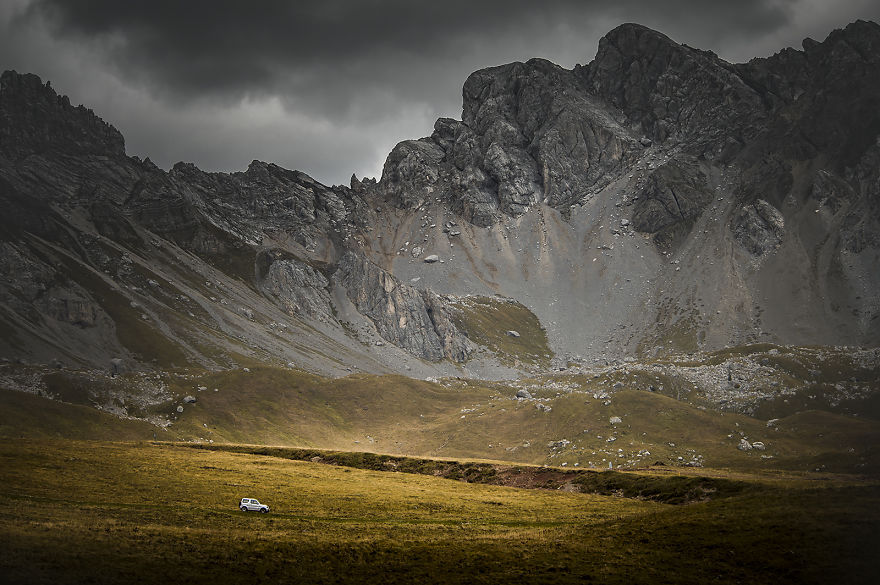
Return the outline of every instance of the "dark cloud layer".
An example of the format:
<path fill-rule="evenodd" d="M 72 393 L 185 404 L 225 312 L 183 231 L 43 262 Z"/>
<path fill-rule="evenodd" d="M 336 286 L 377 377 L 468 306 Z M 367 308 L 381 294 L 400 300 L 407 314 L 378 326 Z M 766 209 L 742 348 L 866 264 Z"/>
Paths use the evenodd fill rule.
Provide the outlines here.
<path fill-rule="evenodd" d="M 847 0 L 828 7 L 820 0 L 666 1 L 639 0 L 595 1 L 448 0 L 443 2 L 318 0 L 241 2 L 228 0 L 125 2 L 114 0 L 15 0 L 0 21 L 8 34 L 0 42 L 0 67 L 31 68 L 73 97 L 98 98 L 88 104 L 126 133 L 130 147 L 168 166 L 178 156 L 210 169 L 242 168 L 253 157 L 265 158 L 315 174 L 321 180 L 339 182 L 352 171 L 379 173 L 382 157 L 396 141 L 430 133 L 432 120 L 441 115 L 460 116 L 460 88 L 467 75 L 477 68 L 540 56 L 569 67 L 592 60 L 600 36 L 621 22 L 639 22 L 693 46 L 713 50 L 732 62 L 769 54 L 806 36 L 821 37 L 856 18 L 879 18 L 880 9 L 863 0 Z M 3 64 L 4 53 L 14 62 Z"/>
<path fill-rule="evenodd" d="M 547 37 L 561 32 L 577 40 L 579 28 L 591 46 L 596 40 L 591 25 L 596 16 L 619 21 L 635 17 L 678 27 L 683 14 L 699 40 L 716 43 L 719 37 L 747 30 L 750 37 L 778 27 L 788 19 L 782 5 L 758 0 L 731 2 L 638 2 L 623 0 L 613 3 L 581 1 L 517 1 L 513 0 L 424 2 L 392 0 L 382 2 L 326 0 L 242 2 L 232 0 L 124 2 L 114 0 L 36 0 L 22 17 L 45 19 L 56 35 L 108 48 L 106 58 L 122 76 L 170 97 L 238 100 L 244 97 L 278 93 L 307 98 L 308 106 L 326 106 L 334 114 L 344 113 L 363 87 L 390 87 L 410 98 L 426 98 L 432 90 L 429 79 L 420 79 L 420 72 L 436 73 L 433 62 L 468 60 L 468 54 L 494 42 L 536 52 L 548 49 Z M 339 91 L 327 99 L 325 84 Z M 588 62 L 592 55 L 584 52 L 577 61 Z M 530 53 L 513 55 L 524 59 L 540 55 Z"/>

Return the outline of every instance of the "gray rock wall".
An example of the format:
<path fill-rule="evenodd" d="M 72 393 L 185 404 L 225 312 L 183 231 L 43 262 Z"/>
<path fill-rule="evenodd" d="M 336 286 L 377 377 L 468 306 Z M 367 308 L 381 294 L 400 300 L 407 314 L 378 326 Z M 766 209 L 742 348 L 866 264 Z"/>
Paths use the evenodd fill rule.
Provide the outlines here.
<path fill-rule="evenodd" d="M 440 297 L 429 291 L 420 291 L 397 280 L 393 275 L 353 252 L 349 252 L 340 260 L 338 269 L 333 276 L 333 283 L 344 288 L 348 297 L 354 304 L 359 312 L 371 320 L 382 338 L 422 358 L 433 361 L 448 359 L 455 361 L 465 361 L 474 348 L 467 338 L 457 331 Z"/>

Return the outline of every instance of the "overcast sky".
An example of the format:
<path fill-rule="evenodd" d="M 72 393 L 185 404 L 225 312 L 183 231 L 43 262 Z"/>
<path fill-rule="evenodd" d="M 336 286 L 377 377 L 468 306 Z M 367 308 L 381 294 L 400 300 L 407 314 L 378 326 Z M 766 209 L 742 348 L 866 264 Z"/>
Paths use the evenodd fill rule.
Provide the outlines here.
<path fill-rule="evenodd" d="M 327 184 L 347 184 L 351 174 L 379 177 L 385 157 L 398 141 L 429 135 L 438 116 L 461 118 L 461 87 L 468 74 L 480 68 L 541 56 L 568 68 L 593 60 L 600 36 L 623 22 L 637 22 L 663 32 L 677 42 L 713 51 L 732 63 L 770 55 L 787 46 L 798 47 L 805 36 L 822 41 L 830 31 L 859 18 L 880 21 L 880 3 L 875 0 L 699 0 L 529 1 L 509 0 L 340 0 L 252 1 L 210 0 L 127 2 L 116 0 L 0 0 L 0 68 L 36 73 L 76 104 L 83 103 L 124 133 L 128 153 L 150 158 L 164 169 L 183 159 L 205 170 L 244 170 L 253 158 L 304 171 Z"/>

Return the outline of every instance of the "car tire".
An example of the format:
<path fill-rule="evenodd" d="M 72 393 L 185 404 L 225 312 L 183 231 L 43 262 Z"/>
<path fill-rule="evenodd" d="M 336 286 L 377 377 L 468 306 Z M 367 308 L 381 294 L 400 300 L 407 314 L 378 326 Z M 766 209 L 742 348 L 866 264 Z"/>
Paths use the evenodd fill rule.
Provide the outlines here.
<path fill-rule="evenodd" d="M 243 512 L 247 512 L 248 511 L 246 506 L 241 506 L 240 508 Z"/>
<path fill-rule="evenodd" d="M 268 511 L 269 510 L 265 508 L 261 508 L 260 511 L 262 513 L 267 513 Z"/>

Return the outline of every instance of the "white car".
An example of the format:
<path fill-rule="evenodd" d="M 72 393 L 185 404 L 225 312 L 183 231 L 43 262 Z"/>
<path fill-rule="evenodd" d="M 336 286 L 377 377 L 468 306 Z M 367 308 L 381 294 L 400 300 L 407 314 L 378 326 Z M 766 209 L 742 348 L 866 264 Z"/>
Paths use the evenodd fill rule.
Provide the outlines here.
<path fill-rule="evenodd" d="M 258 511 L 262 513 L 269 513 L 269 506 L 260 503 L 257 499 L 249 498 L 242 498 L 239 506 L 242 511 Z"/>

